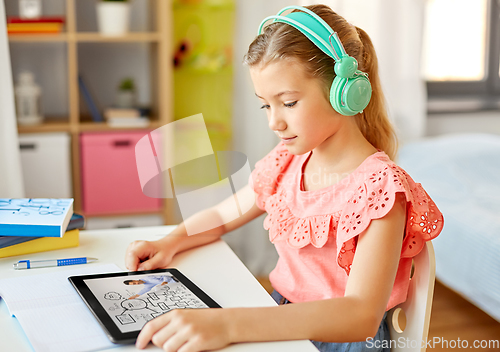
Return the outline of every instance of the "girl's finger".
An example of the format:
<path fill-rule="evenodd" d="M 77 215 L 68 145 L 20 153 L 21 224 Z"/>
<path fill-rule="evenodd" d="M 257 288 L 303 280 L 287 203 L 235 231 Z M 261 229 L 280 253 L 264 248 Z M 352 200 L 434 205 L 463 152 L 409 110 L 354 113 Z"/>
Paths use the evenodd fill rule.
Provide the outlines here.
<path fill-rule="evenodd" d="M 126 251 L 125 262 L 126 267 L 130 270 L 135 271 L 140 263 L 141 259 L 148 258 L 151 254 L 150 255 L 151 250 L 147 241 L 133 241 L 128 247 Z"/>
<path fill-rule="evenodd" d="M 191 339 L 188 341 L 179 348 L 177 352 L 198 352 L 202 351 L 203 346 L 199 346 L 201 345 L 195 340 L 197 339 Z"/>
<path fill-rule="evenodd" d="M 155 269 L 159 267 L 159 263 L 162 259 L 160 255 L 154 255 L 154 256 L 143 262 L 138 265 L 138 270 L 141 271 L 147 270 L 151 270 Z"/>
<path fill-rule="evenodd" d="M 136 271 L 139 263 L 139 259 L 135 252 L 129 249 L 128 249 L 126 253 L 125 260 L 125 265 L 127 269 L 132 271 Z"/>
<path fill-rule="evenodd" d="M 152 342 L 152 337 L 159 331 L 163 328 L 168 326 L 171 319 L 171 315 L 167 313 L 148 322 L 142 329 L 137 338 L 136 343 L 136 347 L 140 349 L 144 349 L 151 340 Z"/>
<path fill-rule="evenodd" d="M 161 346 L 164 351 L 179 351 L 180 348 L 188 342 L 189 338 L 190 337 L 188 333 L 181 331 L 176 331 L 173 335 L 168 338 L 163 344 L 164 345 L 158 345 L 156 346 Z"/>
<path fill-rule="evenodd" d="M 151 338 L 151 342 L 156 346 L 165 349 L 164 345 L 170 341 L 178 332 L 178 330 L 174 325 L 176 324 L 168 324 L 156 332 Z M 176 350 L 164 350 L 167 351 L 178 351 Z"/>

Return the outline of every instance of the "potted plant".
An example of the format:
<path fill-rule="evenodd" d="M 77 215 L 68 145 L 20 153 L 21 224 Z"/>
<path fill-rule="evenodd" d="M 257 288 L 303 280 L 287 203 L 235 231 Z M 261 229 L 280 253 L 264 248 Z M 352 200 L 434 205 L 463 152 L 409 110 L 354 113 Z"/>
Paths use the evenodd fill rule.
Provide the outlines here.
<path fill-rule="evenodd" d="M 116 98 L 116 103 L 117 107 L 122 108 L 131 108 L 135 106 L 136 100 L 136 92 L 134 80 L 131 78 L 124 78 L 118 86 L 118 90 Z"/>
<path fill-rule="evenodd" d="M 121 36 L 127 33 L 129 29 L 130 5 L 128 0 L 102 0 L 97 3 L 97 13 L 98 25 L 100 33 L 105 36 Z"/>

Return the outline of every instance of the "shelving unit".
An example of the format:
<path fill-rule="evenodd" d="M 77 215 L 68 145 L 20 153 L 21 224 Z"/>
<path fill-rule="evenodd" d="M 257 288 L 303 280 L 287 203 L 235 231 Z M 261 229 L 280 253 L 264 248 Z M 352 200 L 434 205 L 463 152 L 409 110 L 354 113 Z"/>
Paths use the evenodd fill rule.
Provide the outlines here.
<path fill-rule="evenodd" d="M 152 117 L 150 125 L 146 128 L 133 128 L 133 130 L 152 130 L 173 121 L 173 100 L 172 44 L 173 33 L 172 26 L 172 4 L 170 0 L 149 0 L 150 19 L 156 25 L 152 32 L 132 32 L 120 37 L 105 37 L 96 32 L 77 31 L 77 0 L 64 0 L 66 24 L 66 32 L 60 34 L 22 35 L 18 34 L 9 36 L 9 43 L 16 43 L 61 43 L 65 46 L 66 56 L 68 109 L 69 113 L 67 117 L 46 117 L 43 124 L 35 126 L 18 126 L 19 134 L 30 133 L 66 132 L 71 135 L 71 149 L 72 177 L 74 204 L 74 211 L 82 213 L 82 183 L 80 177 L 80 155 L 79 136 L 81 132 L 98 131 L 130 131 L 132 128 L 113 128 L 103 123 L 88 122 L 81 113 L 82 109 L 80 100 L 78 80 L 79 68 L 79 45 L 83 43 L 101 43 L 113 45 L 120 43 L 142 43 L 151 46 L 151 74 L 150 72 Z M 174 219 L 171 213 L 173 199 L 164 199 L 161 213 L 165 224 L 172 224 Z M 120 214 L 128 216 L 132 214 Z"/>

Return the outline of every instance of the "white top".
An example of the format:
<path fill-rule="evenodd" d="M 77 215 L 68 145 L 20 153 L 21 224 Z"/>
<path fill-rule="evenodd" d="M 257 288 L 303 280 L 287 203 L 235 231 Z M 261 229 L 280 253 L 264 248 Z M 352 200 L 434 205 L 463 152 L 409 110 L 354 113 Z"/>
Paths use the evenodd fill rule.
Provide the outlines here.
<path fill-rule="evenodd" d="M 275 302 L 253 276 L 225 242 L 221 241 L 216 242 L 181 253 L 175 257 L 170 266 L 178 269 L 224 308 L 235 307 L 247 307 L 276 306 Z M 77 266 L 98 265 L 113 263 L 127 272 L 124 261 L 127 246 L 134 240 L 156 240 L 171 232 L 176 226 L 160 226 L 156 227 L 87 231 L 80 231 L 80 247 L 71 248 L 22 256 L 9 257 L 0 259 L 0 278 L 7 278 L 43 274 L 69 268 L 70 267 L 54 267 L 23 270 L 13 270 L 13 263 L 25 259 L 39 260 L 78 257 L 94 257 L 100 259 L 96 263 Z M 0 299 L 0 351 L 33 352 L 30 344 L 16 319 L 10 316 L 4 301 Z M 233 344 L 222 351 L 247 351 L 300 352 L 317 351 L 310 341 L 284 341 L 282 342 L 248 343 Z M 114 348 L 107 351 L 137 351 L 134 345 L 128 345 L 118 348 Z M 152 349 L 160 351 L 159 348 Z"/>

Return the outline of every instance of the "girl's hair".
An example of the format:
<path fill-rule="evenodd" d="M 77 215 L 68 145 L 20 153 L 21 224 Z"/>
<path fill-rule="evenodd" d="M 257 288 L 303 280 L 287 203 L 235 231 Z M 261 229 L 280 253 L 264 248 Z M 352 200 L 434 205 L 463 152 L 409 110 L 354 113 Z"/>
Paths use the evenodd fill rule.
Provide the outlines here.
<path fill-rule="evenodd" d="M 322 18 L 338 35 L 347 53 L 358 61 L 358 69 L 368 74 L 369 79 L 372 86 L 372 95 L 369 103 L 362 113 L 356 115 L 356 122 L 364 137 L 375 147 L 384 151 L 393 161 L 396 156 L 398 143 L 395 131 L 388 117 L 378 72 L 378 63 L 374 47 L 368 35 L 361 29 L 352 25 L 326 5 L 305 6 Z M 265 27 L 264 31 L 250 44 L 248 51 L 244 57 L 244 63 L 250 66 L 260 65 L 264 66 L 281 59 L 296 59 L 304 65 L 306 72 L 312 76 L 320 79 L 324 84 L 325 97 L 329 100 L 330 88 L 335 77 L 334 68 L 334 59 L 324 53 L 297 29 L 285 23 L 275 22 Z"/>

